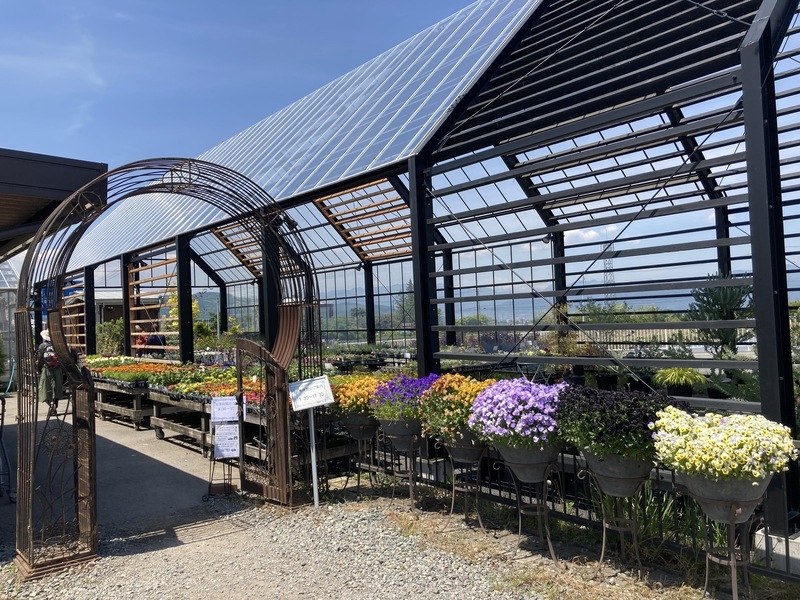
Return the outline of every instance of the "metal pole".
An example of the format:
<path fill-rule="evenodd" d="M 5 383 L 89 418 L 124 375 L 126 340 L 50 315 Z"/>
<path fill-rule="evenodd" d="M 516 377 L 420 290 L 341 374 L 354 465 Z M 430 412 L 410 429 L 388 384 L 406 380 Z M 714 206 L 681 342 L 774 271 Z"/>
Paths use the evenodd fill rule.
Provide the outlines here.
<path fill-rule="evenodd" d="M 311 459 L 313 493 L 315 510 L 319 508 L 318 480 L 316 447 L 315 436 L 315 426 L 314 421 L 313 408 L 309 408 L 308 412 L 310 435 Z"/>

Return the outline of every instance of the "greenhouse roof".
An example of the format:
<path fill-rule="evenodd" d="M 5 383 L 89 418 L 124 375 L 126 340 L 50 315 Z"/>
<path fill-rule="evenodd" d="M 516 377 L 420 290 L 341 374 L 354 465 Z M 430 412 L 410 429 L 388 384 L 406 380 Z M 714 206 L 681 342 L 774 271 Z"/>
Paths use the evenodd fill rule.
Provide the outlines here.
<path fill-rule="evenodd" d="M 200 159 L 226 166 L 252 179 L 279 201 L 403 162 L 419 151 L 456 104 L 540 4 L 540 0 L 477 1 L 395 47 L 202 154 Z M 162 196 L 154 203 L 152 197 L 132 199 L 113 208 L 95 228 L 89 231 L 76 249 L 70 268 L 87 265 L 206 226 L 225 217 L 211 206 L 186 209 L 186 198 Z"/>

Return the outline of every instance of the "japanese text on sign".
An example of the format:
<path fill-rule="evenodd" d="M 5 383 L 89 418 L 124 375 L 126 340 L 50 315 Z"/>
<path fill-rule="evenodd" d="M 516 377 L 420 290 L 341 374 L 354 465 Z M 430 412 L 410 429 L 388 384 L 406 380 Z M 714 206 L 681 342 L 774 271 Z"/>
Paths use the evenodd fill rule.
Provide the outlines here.
<path fill-rule="evenodd" d="M 290 383 L 288 386 L 294 412 L 320 406 L 334 403 L 333 395 L 330 386 L 329 380 L 326 375 Z"/>

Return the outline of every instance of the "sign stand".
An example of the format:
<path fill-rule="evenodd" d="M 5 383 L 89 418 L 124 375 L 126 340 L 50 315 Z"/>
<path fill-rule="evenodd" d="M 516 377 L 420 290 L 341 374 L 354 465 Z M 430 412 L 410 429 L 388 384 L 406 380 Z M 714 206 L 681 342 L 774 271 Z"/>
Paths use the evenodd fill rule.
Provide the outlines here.
<path fill-rule="evenodd" d="M 237 490 L 232 481 L 232 459 L 239 459 L 239 436 L 238 408 L 235 396 L 228 397 L 214 397 L 211 401 L 211 430 L 214 440 L 210 465 L 208 487 L 208 493 L 202 497 L 204 502 L 213 497 L 228 497 Z M 214 474 L 215 466 L 218 461 L 222 464 L 222 480 L 219 484 L 214 482 Z"/>
<path fill-rule="evenodd" d="M 321 376 L 300 381 L 289 383 L 289 393 L 294 411 L 308 410 L 308 416 L 310 435 L 313 492 L 315 508 L 319 508 L 317 461 L 315 434 L 315 426 L 313 412 L 314 407 L 332 404 L 334 400 L 329 381 L 327 376 Z"/>

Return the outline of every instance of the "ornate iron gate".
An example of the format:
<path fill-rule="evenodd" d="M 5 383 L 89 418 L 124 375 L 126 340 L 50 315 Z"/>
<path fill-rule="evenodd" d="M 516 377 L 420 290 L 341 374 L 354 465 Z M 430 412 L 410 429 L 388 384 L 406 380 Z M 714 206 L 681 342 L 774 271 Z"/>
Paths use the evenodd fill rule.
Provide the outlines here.
<path fill-rule="evenodd" d="M 240 406 L 240 475 L 242 490 L 259 494 L 268 500 L 285 505 L 291 505 L 292 492 L 289 398 L 285 367 L 278 364 L 267 349 L 249 340 L 239 339 L 236 346 L 237 358 L 238 399 Z"/>
<path fill-rule="evenodd" d="M 66 270 L 76 246 L 89 227 L 118 202 L 136 196 L 160 193 L 186 197 L 188 202 L 203 201 L 242 221 L 258 241 L 262 259 L 262 276 L 270 295 L 263 319 L 268 322 L 267 348 L 244 346 L 254 363 L 264 364 L 264 398 L 270 397 L 276 415 L 268 420 L 277 430 L 288 431 L 288 405 L 285 370 L 300 343 L 302 325 L 307 350 L 318 345 L 318 321 L 303 315 L 316 303 L 316 287 L 308 251 L 294 223 L 261 187 L 240 174 L 219 165 L 193 159 L 153 159 L 129 164 L 104 174 L 70 196 L 44 222 L 30 246 L 20 274 L 15 317 L 17 349 L 18 429 L 17 564 L 24 579 L 91 559 L 97 551 L 96 471 L 95 460 L 94 393 L 90 375 L 77 363 L 64 330 Z M 35 360 L 36 337 L 34 323 L 41 324 L 45 314 L 55 351 L 70 380 L 71 398 L 58 406 L 58 414 L 42 417 Z M 270 469 L 274 474 L 275 499 L 287 504 L 291 500 L 290 469 Z M 276 439 L 272 464 L 288 465 L 289 439 L 281 442 L 267 431 L 266 439 Z"/>

